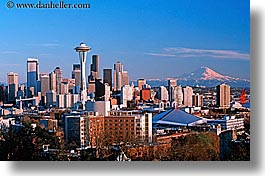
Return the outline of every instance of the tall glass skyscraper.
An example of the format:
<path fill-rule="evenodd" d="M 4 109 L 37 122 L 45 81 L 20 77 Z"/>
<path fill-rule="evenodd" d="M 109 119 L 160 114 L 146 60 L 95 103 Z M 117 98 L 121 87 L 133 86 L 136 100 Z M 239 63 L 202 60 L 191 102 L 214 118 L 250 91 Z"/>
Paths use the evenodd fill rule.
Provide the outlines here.
<path fill-rule="evenodd" d="M 18 84 L 18 74 L 13 72 L 9 72 L 8 75 L 8 101 L 11 102 L 15 102 L 16 96 L 17 98 Z"/>
<path fill-rule="evenodd" d="M 118 60 L 114 65 L 114 73 L 113 77 L 114 81 L 114 91 L 120 91 L 122 86 L 125 85 L 129 85 L 129 81 L 128 72 L 123 70 L 123 66 Z"/>
<path fill-rule="evenodd" d="M 37 95 L 37 87 L 38 73 L 39 69 L 38 68 L 38 59 L 34 58 L 28 58 L 27 63 L 27 87 L 28 91 L 32 86 L 34 88 L 34 92 L 32 92 L 32 94 Z"/>

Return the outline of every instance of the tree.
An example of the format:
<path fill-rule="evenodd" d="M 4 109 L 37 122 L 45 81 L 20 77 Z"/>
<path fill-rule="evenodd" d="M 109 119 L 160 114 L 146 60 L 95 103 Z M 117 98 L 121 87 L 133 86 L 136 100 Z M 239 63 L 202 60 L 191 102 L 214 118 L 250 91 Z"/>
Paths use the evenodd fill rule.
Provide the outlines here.
<path fill-rule="evenodd" d="M 43 129 L 39 126 L 33 128 L 29 120 L 23 122 L 23 125 L 17 126 L 12 126 L 5 130 L 1 129 L 0 134 L 1 138 L 0 139 L 0 160 L 26 161 L 39 160 L 56 160 L 59 158 L 48 158 L 44 157 L 43 152 L 43 144 L 49 144 L 50 148 L 61 149 L 60 143 L 58 138 L 54 134 L 49 134 L 47 130 Z"/>
<path fill-rule="evenodd" d="M 204 161 L 219 160 L 219 141 L 217 135 L 213 133 L 199 133 L 197 134 L 192 134 L 178 138 L 173 138 L 172 140 L 172 144 L 171 148 L 172 156 L 171 160 L 182 161 Z"/>

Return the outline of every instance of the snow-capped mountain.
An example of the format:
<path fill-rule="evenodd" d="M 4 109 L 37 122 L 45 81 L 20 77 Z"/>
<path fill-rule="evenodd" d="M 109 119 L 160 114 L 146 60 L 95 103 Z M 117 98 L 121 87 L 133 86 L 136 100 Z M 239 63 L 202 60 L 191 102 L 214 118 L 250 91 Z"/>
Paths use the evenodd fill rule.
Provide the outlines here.
<path fill-rule="evenodd" d="M 228 76 L 224 76 L 211 69 L 207 67 L 203 67 L 205 66 L 202 67 L 193 72 L 189 74 L 185 74 L 180 76 L 179 78 L 190 79 L 195 79 L 210 80 L 214 80 L 214 79 L 222 81 L 224 80 L 228 80 L 232 78 Z"/>
<path fill-rule="evenodd" d="M 250 81 L 245 79 L 235 78 L 230 76 L 226 76 L 219 73 L 207 67 L 204 66 L 188 74 L 184 74 L 175 78 L 178 80 L 178 84 L 186 86 L 186 85 L 195 86 L 197 85 L 202 86 L 213 87 L 218 85 L 219 84 L 224 83 L 228 84 L 233 87 L 250 87 Z"/>
<path fill-rule="evenodd" d="M 190 73 L 181 75 L 177 77 L 172 77 L 174 78 L 172 79 L 177 79 L 177 84 L 183 86 L 199 86 L 214 87 L 222 83 L 224 83 L 228 84 L 232 87 L 250 87 L 250 80 L 244 79 L 236 78 L 229 76 L 222 75 L 222 74 L 215 71 L 207 67 L 204 66 Z M 160 79 L 162 80 L 156 79 L 146 79 L 147 84 L 151 85 L 153 87 L 163 86 L 167 86 L 167 80 L 172 78 L 168 78 L 164 79 Z M 137 81 L 134 81 L 135 85 L 137 85 Z"/>

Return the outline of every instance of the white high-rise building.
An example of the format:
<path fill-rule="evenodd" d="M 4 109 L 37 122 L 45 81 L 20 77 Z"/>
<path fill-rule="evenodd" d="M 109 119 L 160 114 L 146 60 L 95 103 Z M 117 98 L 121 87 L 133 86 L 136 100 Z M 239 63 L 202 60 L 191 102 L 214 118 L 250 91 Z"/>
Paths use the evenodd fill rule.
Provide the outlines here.
<path fill-rule="evenodd" d="M 198 93 L 197 92 L 194 96 L 193 94 L 193 106 L 198 107 L 202 107 L 203 105 L 203 96 Z"/>
<path fill-rule="evenodd" d="M 129 85 L 124 85 L 123 87 L 122 85 L 121 92 L 121 105 L 122 103 L 123 107 L 127 107 L 127 101 L 131 101 L 133 98 L 133 90 L 131 86 Z"/>
<path fill-rule="evenodd" d="M 94 112 L 98 112 L 98 114 L 103 116 L 107 116 L 109 111 L 110 111 L 110 101 L 93 101 L 95 100 L 89 101 L 89 99 L 86 103 L 86 109 L 84 110 Z"/>
<path fill-rule="evenodd" d="M 147 113 L 143 114 L 139 114 L 135 115 L 136 129 L 136 140 L 138 140 L 140 142 L 146 142 L 151 143 L 152 141 L 152 136 L 153 138 L 152 131 L 152 113 Z"/>
<path fill-rule="evenodd" d="M 105 88 L 105 95 L 104 99 L 105 101 L 109 101 L 111 92 L 110 88 L 111 90 L 111 85 L 110 87 L 108 83 L 106 83 L 104 84 Z"/>
<path fill-rule="evenodd" d="M 59 108 L 64 108 L 65 103 L 64 100 L 64 95 L 62 94 L 57 94 L 56 99 L 56 107 Z"/>
<path fill-rule="evenodd" d="M 183 93 L 184 91 L 184 105 L 190 107 L 192 107 L 192 99 L 193 91 L 192 87 L 187 86 L 185 87 Z"/>
<path fill-rule="evenodd" d="M 216 97 L 217 105 L 222 108 L 229 108 L 230 106 L 230 86 L 226 84 L 222 84 L 220 85 L 219 85 L 216 87 L 217 91 Z"/>
<path fill-rule="evenodd" d="M 176 97 L 175 101 L 176 101 L 178 105 L 182 105 L 183 103 L 183 94 L 182 87 L 181 86 L 177 86 L 176 88 L 175 86 L 176 92 Z"/>
<path fill-rule="evenodd" d="M 168 96 L 168 89 L 167 91 L 166 87 L 162 86 L 160 86 L 159 91 L 158 98 L 163 101 L 168 101 L 169 97 Z"/>
<path fill-rule="evenodd" d="M 80 98 L 78 94 L 71 94 L 71 107 L 73 107 L 75 103 L 77 103 L 79 101 L 79 97 Z"/>
<path fill-rule="evenodd" d="M 71 100 L 71 94 L 65 94 L 64 97 L 64 107 L 66 108 L 70 108 L 72 105 L 72 100 L 71 102 L 72 98 Z"/>

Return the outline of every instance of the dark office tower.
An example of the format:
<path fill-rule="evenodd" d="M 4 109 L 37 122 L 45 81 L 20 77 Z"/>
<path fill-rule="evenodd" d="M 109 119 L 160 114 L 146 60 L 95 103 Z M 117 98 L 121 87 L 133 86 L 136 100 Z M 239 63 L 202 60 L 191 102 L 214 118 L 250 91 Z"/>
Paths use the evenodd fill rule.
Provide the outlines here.
<path fill-rule="evenodd" d="M 80 64 L 73 64 L 72 79 L 76 80 L 75 81 L 75 86 L 79 86 L 80 88 L 81 76 L 81 68 Z"/>
<path fill-rule="evenodd" d="M 25 85 L 24 84 L 20 84 L 18 87 L 17 97 L 20 98 L 21 96 L 22 99 L 25 98 Z"/>
<path fill-rule="evenodd" d="M 219 85 L 215 88 L 217 89 L 216 96 L 217 106 L 221 108 L 229 108 L 230 106 L 230 86 L 225 84 L 220 84 L 222 85 Z"/>
<path fill-rule="evenodd" d="M 1 85 L 0 86 L 0 105 L 4 103 L 5 101 L 5 90 L 4 92 L 5 88 L 3 84 Z"/>
<path fill-rule="evenodd" d="M 51 90 L 55 92 L 56 92 L 56 74 L 53 72 L 52 71 L 49 75 L 49 90 Z"/>
<path fill-rule="evenodd" d="M 18 74 L 13 72 L 9 72 L 11 73 L 8 73 L 8 101 L 11 102 L 15 102 L 17 96 L 18 86 Z"/>
<path fill-rule="evenodd" d="M 27 63 L 27 88 L 30 89 L 30 87 L 34 87 L 34 95 L 37 95 L 38 91 L 37 87 L 38 75 L 38 59 L 32 58 L 28 58 Z"/>
<path fill-rule="evenodd" d="M 95 100 L 105 100 L 103 99 L 105 95 L 105 86 L 100 80 L 96 79 L 95 82 Z"/>
<path fill-rule="evenodd" d="M 62 81 L 62 69 L 61 71 L 60 67 L 56 67 L 54 71 L 54 72 L 56 76 L 56 92 L 57 94 L 61 93 L 59 92 L 60 88 L 60 85 Z"/>
<path fill-rule="evenodd" d="M 94 79 L 99 79 L 100 78 L 99 65 L 99 56 L 97 55 L 92 55 L 92 59 L 91 70 L 91 75 L 92 75 Z"/>
<path fill-rule="evenodd" d="M 103 69 L 103 81 L 104 85 L 106 83 L 108 83 L 112 91 L 112 69 Z"/>
<path fill-rule="evenodd" d="M 73 64 L 73 71 L 76 70 L 81 70 L 81 68 L 80 64 Z"/>

